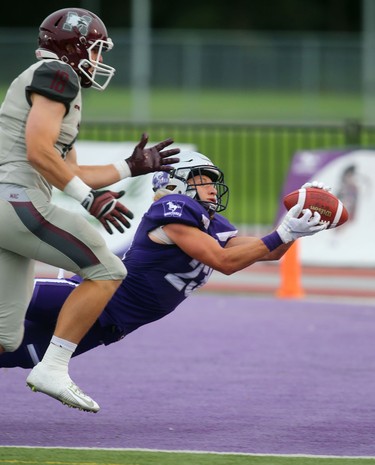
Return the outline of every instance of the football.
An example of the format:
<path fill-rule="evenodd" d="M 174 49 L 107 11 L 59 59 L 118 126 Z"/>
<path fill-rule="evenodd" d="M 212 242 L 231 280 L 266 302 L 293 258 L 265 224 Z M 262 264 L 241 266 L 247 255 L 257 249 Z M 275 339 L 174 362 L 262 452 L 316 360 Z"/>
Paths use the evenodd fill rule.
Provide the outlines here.
<path fill-rule="evenodd" d="M 348 214 L 347 210 L 341 201 L 333 194 L 323 189 L 312 187 L 307 187 L 296 190 L 286 195 L 283 200 L 284 206 L 288 210 L 298 203 L 303 205 L 303 209 L 309 209 L 314 213 L 316 210 L 321 216 L 321 222 L 325 222 L 329 223 L 327 229 L 333 229 L 345 223 L 348 219 Z"/>

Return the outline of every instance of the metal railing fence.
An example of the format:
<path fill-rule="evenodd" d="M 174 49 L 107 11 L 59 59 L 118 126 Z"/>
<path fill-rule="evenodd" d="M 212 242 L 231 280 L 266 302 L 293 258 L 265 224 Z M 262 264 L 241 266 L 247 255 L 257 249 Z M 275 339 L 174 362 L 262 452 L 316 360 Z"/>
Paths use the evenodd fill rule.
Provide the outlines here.
<path fill-rule="evenodd" d="M 297 91 L 303 93 L 316 95 L 322 92 L 360 92 L 362 88 L 362 37 L 357 34 L 326 34 L 306 32 L 295 33 L 279 32 L 187 30 L 151 30 L 149 51 L 150 59 L 148 76 L 150 88 L 175 88 L 181 91 L 211 88 L 273 91 Z M 0 85 L 6 85 L 34 61 L 37 44 L 37 28 L 7 28 L 1 27 L 0 32 L 0 59 L 3 64 L 0 76 Z M 131 48 L 131 30 L 111 28 L 110 34 L 116 46 L 104 60 L 116 68 L 113 85 L 127 87 L 131 85 L 131 69 L 132 65 Z"/>
<path fill-rule="evenodd" d="M 266 124 L 232 124 L 187 122 L 183 123 L 163 122 L 145 124 L 130 122 L 87 122 L 82 124 L 80 132 L 80 140 L 121 141 L 138 141 L 142 132 L 147 131 L 152 141 L 159 141 L 171 136 L 176 142 L 194 144 L 198 151 L 210 157 L 225 173 L 225 180 L 230 189 L 229 206 L 225 213 L 226 217 L 238 227 L 268 227 L 274 223 L 279 205 L 281 191 L 293 156 L 297 151 L 319 149 L 333 149 L 353 147 L 375 147 L 375 127 L 366 126 L 354 121 L 349 121 L 341 124 L 321 125 L 302 124 L 298 125 Z"/>

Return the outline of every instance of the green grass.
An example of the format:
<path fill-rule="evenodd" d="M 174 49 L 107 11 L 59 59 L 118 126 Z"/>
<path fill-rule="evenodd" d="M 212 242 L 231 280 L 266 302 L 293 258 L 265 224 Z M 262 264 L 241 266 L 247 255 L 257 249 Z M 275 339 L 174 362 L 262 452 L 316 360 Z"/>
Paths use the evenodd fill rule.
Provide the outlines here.
<path fill-rule="evenodd" d="M 0 447 L 0 465 L 7 465 L 135 465 L 263 465 L 370 465 L 375 463 L 375 459 L 363 458 L 339 458 L 292 456 L 261 456 L 238 454 L 191 453 L 185 452 L 166 452 L 131 450 L 117 450 L 42 448 L 17 448 Z"/>
<path fill-rule="evenodd" d="M 308 95 L 297 92 L 282 93 L 278 92 L 224 91 L 207 89 L 197 92 L 185 92 L 181 90 L 169 90 L 157 89 L 150 92 L 149 117 L 145 120 L 204 120 L 227 121 L 288 121 L 292 122 L 313 121 L 321 123 L 325 121 L 341 121 L 345 119 L 361 119 L 363 115 L 362 96 L 354 94 L 328 94 Z M 115 88 L 109 88 L 103 93 L 95 91 L 85 91 L 84 98 L 84 118 L 91 120 L 113 119 L 120 120 L 127 120 L 132 119 L 132 96 L 129 89 Z"/>
<path fill-rule="evenodd" d="M 176 89 L 153 89 L 150 94 L 148 114 L 143 120 L 156 121 L 179 121 L 189 120 L 253 122 L 253 121 L 276 122 L 324 122 L 341 121 L 345 119 L 363 119 L 363 103 L 361 94 L 353 94 L 337 93 L 310 95 L 295 91 L 285 92 L 247 91 L 204 89 L 195 92 Z M 83 90 L 83 119 L 96 121 L 111 120 L 134 120 L 132 110 L 132 94 L 128 88 L 109 86 L 103 93 L 95 90 Z M 7 87 L 1 86 L 0 91 L 0 100 L 4 98 Z"/>

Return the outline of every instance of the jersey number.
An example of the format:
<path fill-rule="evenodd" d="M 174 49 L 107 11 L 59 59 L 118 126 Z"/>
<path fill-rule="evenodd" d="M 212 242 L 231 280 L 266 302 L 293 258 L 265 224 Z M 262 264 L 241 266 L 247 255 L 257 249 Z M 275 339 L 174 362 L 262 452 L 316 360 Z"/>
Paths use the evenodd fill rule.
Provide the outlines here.
<path fill-rule="evenodd" d="M 194 269 L 185 273 L 170 273 L 165 276 L 165 279 L 174 287 L 179 291 L 184 291 L 184 295 L 187 296 L 195 289 L 202 286 L 206 283 L 210 276 L 212 272 L 212 268 L 205 265 L 196 260 L 192 260 L 189 265 Z M 200 279 L 198 284 L 194 279 L 202 272 L 204 273 L 203 279 Z"/>
<path fill-rule="evenodd" d="M 65 89 L 66 84 L 69 79 L 69 74 L 65 72 L 60 70 L 55 73 L 54 79 L 49 87 L 59 93 L 63 93 Z"/>

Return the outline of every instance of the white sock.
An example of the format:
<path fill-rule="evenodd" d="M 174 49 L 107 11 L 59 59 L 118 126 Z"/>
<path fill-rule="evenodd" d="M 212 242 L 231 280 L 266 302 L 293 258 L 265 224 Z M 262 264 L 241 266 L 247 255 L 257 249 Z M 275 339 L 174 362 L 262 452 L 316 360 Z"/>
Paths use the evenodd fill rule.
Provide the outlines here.
<path fill-rule="evenodd" d="M 77 344 L 73 343 L 69 341 L 58 337 L 54 335 L 53 335 L 51 339 L 51 343 L 55 344 L 56 346 L 64 348 L 68 350 L 73 353 L 77 347 Z"/>
<path fill-rule="evenodd" d="M 42 363 L 54 368 L 63 369 L 67 372 L 68 365 L 72 355 L 77 345 L 59 338 L 53 336 L 51 340 L 50 344 L 46 351 L 42 360 Z M 58 341 L 63 341 L 65 348 L 62 344 Z"/>

